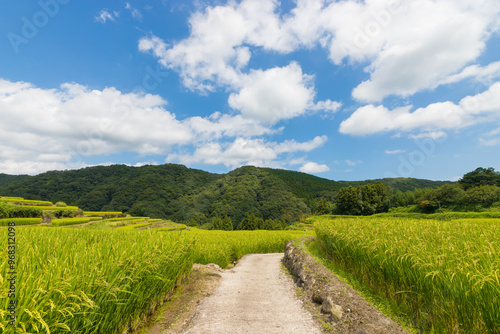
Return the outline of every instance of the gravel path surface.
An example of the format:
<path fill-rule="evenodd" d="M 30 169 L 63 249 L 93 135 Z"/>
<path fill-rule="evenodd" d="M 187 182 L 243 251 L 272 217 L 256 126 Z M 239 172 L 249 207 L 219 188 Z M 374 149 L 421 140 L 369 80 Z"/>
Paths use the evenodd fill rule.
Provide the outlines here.
<path fill-rule="evenodd" d="M 283 257 L 283 253 L 276 253 L 272 254 L 253 254 L 244 256 L 235 267 L 222 273 L 223 281 L 213 295 L 201 301 L 190 324 L 184 334 L 202 334 L 215 333 L 219 334 L 260 333 L 270 334 L 277 333 L 318 334 L 322 332 L 315 324 L 310 313 L 303 308 L 295 293 L 296 288 L 291 278 L 283 272 L 280 261 Z"/>

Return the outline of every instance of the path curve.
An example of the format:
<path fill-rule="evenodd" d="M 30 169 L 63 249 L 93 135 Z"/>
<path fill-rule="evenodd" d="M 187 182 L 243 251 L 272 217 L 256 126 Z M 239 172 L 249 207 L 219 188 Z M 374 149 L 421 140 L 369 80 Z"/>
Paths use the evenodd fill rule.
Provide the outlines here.
<path fill-rule="evenodd" d="M 269 334 L 278 333 L 317 334 L 321 333 L 311 316 L 302 306 L 295 294 L 295 286 L 292 279 L 284 272 L 281 266 L 282 253 L 274 253 L 270 254 L 249 254 L 240 259 L 236 267 L 221 274 L 223 278 L 222 283 L 213 295 L 201 301 L 192 320 L 184 333 L 189 334 L 223 334 L 227 333 L 236 334 L 249 333 L 253 334 L 264 333 Z"/>

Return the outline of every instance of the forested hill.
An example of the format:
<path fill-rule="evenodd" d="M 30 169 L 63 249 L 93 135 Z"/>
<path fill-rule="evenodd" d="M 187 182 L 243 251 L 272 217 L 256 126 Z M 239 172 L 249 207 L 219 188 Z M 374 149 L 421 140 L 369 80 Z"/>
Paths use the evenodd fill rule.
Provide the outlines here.
<path fill-rule="evenodd" d="M 406 178 L 389 178 L 360 181 L 334 181 L 318 177 L 305 173 L 278 169 L 262 168 L 264 170 L 280 178 L 289 186 L 292 193 L 310 203 L 319 198 L 324 198 L 333 202 L 336 192 L 343 187 L 373 184 L 380 182 L 391 187 L 394 191 L 399 190 L 403 192 L 412 191 L 416 189 L 429 188 L 437 188 L 449 182 L 445 181 L 434 181 L 422 179 Z"/>
<path fill-rule="evenodd" d="M 20 180 L 26 177 L 28 177 L 28 175 L 12 175 L 0 173 L 0 187 L 7 184 L 15 181 Z"/>
<path fill-rule="evenodd" d="M 53 171 L 33 176 L 20 176 L 0 175 L 0 195 L 13 196 L 57 202 L 63 201 L 70 205 L 76 205 L 85 210 L 122 211 L 138 216 L 146 216 L 179 220 L 195 220 L 200 223 L 217 215 L 222 216 L 228 215 L 236 224 L 247 212 L 266 219 L 283 219 L 290 222 L 313 210 L 316 202 L 321 198 L 333 201 L 338 190 L 344 186 L 365 184 L 380 181 L 396 190 L 403 191 L 426 187 L 437 188 L 444 182 L 412 179 L 388 179 L 353 182 L 329 180 L 300 172 L 245 166 L 226 174 L 215 174 L 188 168 L 182 165 L 168 164 L 157 166 L 129 167 L 124 165 L 100 166 L 68 171 Z"/>

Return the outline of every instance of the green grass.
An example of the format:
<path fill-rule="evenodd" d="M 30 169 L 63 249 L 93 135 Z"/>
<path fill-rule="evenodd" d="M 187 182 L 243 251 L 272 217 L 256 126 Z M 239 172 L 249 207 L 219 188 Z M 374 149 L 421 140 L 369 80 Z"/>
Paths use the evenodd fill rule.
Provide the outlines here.
<path fill-rule="evenodd" d="M 42 223 L 42 218 L 3 218 L 5 219 L 0 219 L 0 226 L 7 226 L 9 222 L 15 222 L 16 225 L 31 225 L 38 224 Z"/>
<path fill-rule="evenodd" d="M 411 317 L 413 325 L 421 330 L 439 332 L 498 333 L 500 328 L 500 245 L 500 223 L 479 220 L 469 221 L 451 221 L 369 218 L 341 219 L 325 219 L 316 220 L 315 227 L 319 245 L 337 264 L 347 270 L 361 281 L 385 297 L 395 301 L 402 310 Z"/>
<path fill-rule="evenodd" d="M 94 221 L 102 220 L 102 217 L 82 217 L 78 218 L 69 218 L 53 219 L 51 223 L 54 226 L 65 226 L 79 224 L 84 224 L 89 222 Z"/>

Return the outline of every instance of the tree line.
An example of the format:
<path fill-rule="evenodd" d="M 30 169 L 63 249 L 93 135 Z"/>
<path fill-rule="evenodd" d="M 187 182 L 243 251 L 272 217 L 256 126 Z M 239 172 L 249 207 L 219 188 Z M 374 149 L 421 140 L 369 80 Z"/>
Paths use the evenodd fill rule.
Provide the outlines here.
<path fill-rule="evenodd" d="M 448 183 L 436 188 L 423 188 L 405 191 L 395 190 L 381 183 L 343 187 L 337 193 L 334 201 L 327 201 L 323 199 L 317 199 L 314 214 L 320 214 L 369 215 L 377 213 L 388 212 L 391 208 L 402 207 L 411 207 L 415 212 L 432 213 L 439 210 L 462 211 L 481 211 L 496 206 L 500 206 L 500 173 L 491 168 L 480 167 L 466 174 L 457 183 Z"/>
<path fill-rule="evenodd" d="M 167 164 L 156 166 L 131 167 L 123 165 L 100 166 L 68 171 L 52 171 L 33 176 L 23 176 L 15 177 L 0 175 L 0 195 L 13 196 L 57 202 L 62 201 L 81 208 L 86 211 L 121 211 L 132 215 L 166 219 L 210 228 L 229 229 L 229 219 L 234 229 L 242 228 L 279 229 L 316 212 L 332 212 L 337 202 L 337 196 L 341 189 L 350 186 L 354 188 L 361 187 L 362 192 L 348 195 L 356 199 L 355 214 L 368 214 L 386 209 L 387 201 L 384 189 L 375 185 L 377 180 L 357 181 L 350 182 L 329 180 L 304 173 L 284 170 L 246 166 L 234 170 L 226 174 L 216 174 L 175 164 Z M 444 182 L 404 178 L 378 180 L 383 185 L 395 190 L 404 191 L 426 187 L 435 188 L 444 184 Z M 370 200 L 373 191 L 379 195 L 374 201 Z M 221 225 L 220 220 L 227 222 Z"/>

